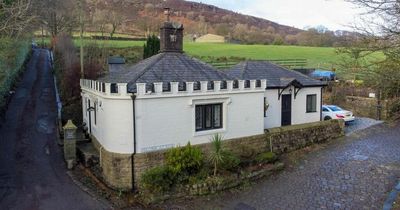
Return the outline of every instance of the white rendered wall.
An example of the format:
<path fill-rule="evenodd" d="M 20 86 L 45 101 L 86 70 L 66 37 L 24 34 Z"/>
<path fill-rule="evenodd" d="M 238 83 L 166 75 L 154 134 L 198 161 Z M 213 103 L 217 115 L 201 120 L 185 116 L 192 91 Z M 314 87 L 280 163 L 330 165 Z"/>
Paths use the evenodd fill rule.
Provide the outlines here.
<path fill-rule="evenodd" d="M 266 116 L 264 119 L 264 127 L 265 129 L 269 128 L 280 127 L 281 125 L 281 102 L 278 98 L 278 89 L 267 89 L 265 93 L 266 100 L 269 105 Z"/>
<path fill-rule="evenodd" d="M 296 99 L 291 99 L 293 100 L 292 107 L 292 124 L 301 124 L 320 121 L 321 99 L 321 87 L 311 87 L 309 88 L 305 88 L 301 89 L 297 95 Z M 317 95 L 316 100 L 316 112 L 308 113 L 306 111 L 306 101 L 307 95 L 313 95 L 311 94 L 315 94 Z"/>
<path fill-rule="evenodd" d="M 94 106 L 94 102 L 97 101 L 96 124 L 94 122 L 94 111 L 90 112 L 91 118 L 91 133 L 107 151 L 123 154 L 131 154 L 134 152 L 133 137 L 133 107 L 132 100 L 129 96 L 121 97 L 108 97 L 101 94 L 97 94 L 90 91 L 83 90 L 82 98 L 83 102 L 83 108 L 85 105 L 84 99 L 90 98 L 92 108 Z M 83 109 L 83 118 L 89 128 L 89 119 L 86 115 L 85 107 Z"/>
<path fill-rule="evenodd" d="M 244 93 L 212 95 L 178 97 L 156 98 L 139 98 L 135 100 L 136 106 L 136 121 L 137 147 L 138 153 L 168 148 L 180 145 L 181 146 L 186 145 L 189 141 L 194 144 L 208 143 L 214 134 L 219 133 L 223 135 L 225 139 L 235 138 L 261 134 L 264 132 L 263 103 L 264 91 L 250 93 Z M 195 104 L 211 104 L 213 103 L 223 103 L 223 128 L 218 130 L 205 131 L 199 132 L 195 132 Z"/>
<path fill-rule="evenodd" d="M 295 100 L 294 95 L 294 87 L 290 87 L 292 88 L 292 125 L 314 122 L 320 121 L 321 92 L 321 87 L 316 87 L 302 88 L 298 93 Z M 264 127 L 265 129 L 277 127 L 281 127 L 281 99 L 278 100 L 278 89 L 266 89 L 265 96 L 269 105 L 267 112 L 267 117 L 264 118 Z M 310 94 L 317 94 L 317 100 L 316 98 L 317 103 L 316 108 L 317 106 L 317 112 L 311 113 L 306 113 L 306 96 Z M 289 91 L 290 88 L 288 88 L 281 94 L 290 94 Z"/>

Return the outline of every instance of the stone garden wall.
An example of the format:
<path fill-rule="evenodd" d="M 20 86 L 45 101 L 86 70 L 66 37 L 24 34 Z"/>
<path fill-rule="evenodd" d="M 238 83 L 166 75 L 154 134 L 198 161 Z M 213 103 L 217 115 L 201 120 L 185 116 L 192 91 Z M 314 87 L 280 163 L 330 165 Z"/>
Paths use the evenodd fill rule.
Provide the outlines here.
<path fill-rule="evenodd" d="M 344 129 L 345 125 L 343 120 L 331 120 L 329 121 L 324 121 L 320 122 L 297 125 L 290 126 L 286 127 L 282 127 L 270 129 L 266 132 L 265 136 L 271 151 L 277 154 L 285 153 L 297 150 L 316 143 L 320 143 L 335 139 L 339 137 L 344 136 Z"/>
<path fill-rule="evenodd" d="M 360 97 L 354 96 L 347 96 L 346 99 L 346 103 L 343 108 L 345 108 L 352 111 L 355 115 L 356 116 L 369 117 L 367 118 L 377 119 L 377 99 L 375 98 Z M 381 120 L 385 120 L 389 118 L 389 106 L 390 102 L 384 99 L 381 103 L 382 108 L 381 109 Z"/>

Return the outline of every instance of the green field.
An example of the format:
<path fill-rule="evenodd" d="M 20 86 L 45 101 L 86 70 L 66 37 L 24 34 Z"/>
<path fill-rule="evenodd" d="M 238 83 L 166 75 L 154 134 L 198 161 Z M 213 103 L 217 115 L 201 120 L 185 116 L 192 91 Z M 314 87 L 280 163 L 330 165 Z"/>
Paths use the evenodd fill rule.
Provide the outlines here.
<path fill-rule="evenodd" d="M 334 48 L 303 47 L 299 46 L 288 46 L 266 45 L 248 45 L 226 44 L 198 43 L 185 43 L 185 51 L 191 55 L 202 56 L 227 57 L 243 57 L 247 59 L 258 60 L 292 59 L 307 59 L 307 67 L 318 68 L 326 68 L 331 69 L 334 65 L 335 61 L 337 61 L 338 57 L 335 53 Z"/>
<path fill-rule="evenodd" d="M 342 76 L 347 76 L 346 71 L 338 66 L 338 62 L 340 61 L 341 57 L 335 53 L 335 48 L 327 47 L 316 47 L 294 46 L 262 45 L 245 45 L 221 43 L 202 43 L 184 42 L 184 51 L 192 56 L 199 57 L 207 62 L 210 57 L 227 57 L 228 59 L 231 57 L 236 57 L 254 60 L 265 60 L 288 59 L 306 59 L 307 63 L 306 68 L 315 68 L 330 69 L 334 68 L 338 70 L 338 74 Z M 123 48 L 140 47 L 144 45 L 144 41 L 131 41 L 109 40 L 105 41 L 101 40 L 94 41 L 89 39 L 84 39 L 85 44 L 95 42 L 113 48 Z M 382 54 L 375 54 L 370 57 L 371 60 L 379 59 L 383 57 Z M 79 40 L 75 39 L 74 41 L 77 46 L 79 46 Z M 36 40 L 40 43 L 40 39 Z"/>
<path fill-rule="evenodd" d="M 292 46 L 260 45 L 250 45 L 228 44 L 202 43 L 184 42 L 184 51 L 190 55 L 194 56 L 205 57 L 211 56 L 212 57 L 238 57 L 255 60 L 293 59 L 307 59 L 307 67 L 318 68 L 326 68 L 330 69 L 335 66 L 335 63 L 339 57 L 335 54 L 335 48 L 312 47 Z M 84 40 L 85 44 L 92 42 L 106 45 L 113 48 L 125 48 L 143 46 L 145 42 L 141 41 L 123 41 L 109 40 L 105 41 L 99 40 L 95 41 L 86 39 Z M 79 46 L 80 41 L 75 39 L 74 43 Z"/>

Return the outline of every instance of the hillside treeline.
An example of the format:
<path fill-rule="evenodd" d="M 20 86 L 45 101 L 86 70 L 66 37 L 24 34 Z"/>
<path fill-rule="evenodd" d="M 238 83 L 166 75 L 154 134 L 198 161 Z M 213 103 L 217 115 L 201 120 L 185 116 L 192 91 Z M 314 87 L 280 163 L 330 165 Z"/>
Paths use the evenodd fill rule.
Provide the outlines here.
<path fill-rule="evenodd" d="M 167 2 L 159 0 L 146 0 L 137 2 L 133 1 L 107 0 L 90 0 L 90 7 L 95 9 L 93 17 L 94 22 L 88 27 L 93 31 L 101 31 L 102 34 L 109 33 L 111 38 L 115 30 L 115 18 L 112 14 L 116 11 L 121 21 L 119 22 L 118 31 L 124 33 L 134 34 L 138 36 L 147 36 L 153 34 L 157 34 L 160 27 L 165 18 L 163 11 L 163 7 L 171 7 L 172 11 L 172 19 L 184 24 L 186 35 L 196 36 L 197 37 L 209 33 L 215 34 L 226 37 L 226 39 L 232 42 L 247 44 L 263 44 L 317 46 L 342 46 L 345 40 L 351 37 L 357 36 L 357 34 L 343 31 L 329 31 L 326 27 L 320 26 L 304 30 L 278 24 L 271 21 L 226 10 L 210 5 L 180 0 L 171 0 Z M 125 10 L 121 10 L 120 6 L 117 6 L 122 4 Z"/>

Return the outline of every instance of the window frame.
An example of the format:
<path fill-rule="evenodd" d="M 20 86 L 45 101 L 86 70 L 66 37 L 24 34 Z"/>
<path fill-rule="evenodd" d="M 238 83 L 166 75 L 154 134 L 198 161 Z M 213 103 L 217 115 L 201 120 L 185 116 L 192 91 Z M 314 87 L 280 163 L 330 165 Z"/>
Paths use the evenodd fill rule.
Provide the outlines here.
<path fill-rule="evenodd" d="M 317 94 L 309 94 L 307 95 L 306 96 L 306 113 L 316 113 L 318 108 L 317 107 Z M 309 103 L 311 103 L 313 102 L 312 97 L 315 97 L 314 103 L 312 104 L 311 104 L 311 108 L 309 111 Z M 311 100 L 311 102 L 309 102 L 309 97 Z"/>
<path fill-rule="evenodd" d="M 195 132 L 199 132 L 216 130 L 223 129 L 224 125 L 223 112 L 223 103 L 214 103 L 210 104 L 201 104 L 195 105 Z M 202 116 L 201 117 L 201 121 L 202 125 L 201 128 L 198 128 L 197 119 L 197 111 L 199 107 Z M 215 107 L 219 107 L 219 126 L 216 126 L 215 123 L 214 118 L 216 117 L 215 112 Z M 209 117 L 210 122 L 210 126 L 207 126 L 207 117 Z M 211 109 L 211 114 L 207 114 L 207 109 Z"/>
<path fill-rule="evenodd" d="M 116 83 L 111 83 L 110 88 L 110 93 L 113 94 L 118 94 L 119 93 L 118 90 L 119 92 L 118 88 L 118 84 Z"/>

